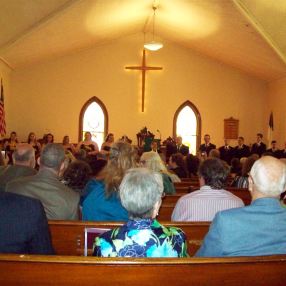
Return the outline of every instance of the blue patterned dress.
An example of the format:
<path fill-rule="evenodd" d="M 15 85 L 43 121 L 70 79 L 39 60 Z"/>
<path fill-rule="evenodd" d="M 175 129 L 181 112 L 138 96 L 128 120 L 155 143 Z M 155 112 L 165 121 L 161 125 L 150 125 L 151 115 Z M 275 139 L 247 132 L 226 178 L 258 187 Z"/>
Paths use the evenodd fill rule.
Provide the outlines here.
<path fill-rule="evenodd" d="M 93 256 L 110 257 L 187 257 L 187 248 L 186 237 L 184 233 L 181 229 L 174 227 L 163 227 L 157 220 L 147 219 L 143 219 L 139 220 L 130 220 L 124 225 L 109 231 L 96 238 L 94 245 L 94 249 Z"/>

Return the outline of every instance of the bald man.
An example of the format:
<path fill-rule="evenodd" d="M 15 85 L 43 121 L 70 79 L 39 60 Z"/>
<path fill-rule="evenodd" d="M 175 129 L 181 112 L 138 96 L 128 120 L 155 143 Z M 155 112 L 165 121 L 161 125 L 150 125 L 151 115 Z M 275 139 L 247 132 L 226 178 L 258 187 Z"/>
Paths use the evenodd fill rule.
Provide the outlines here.
<path fill-rule="evenodd" d="M 24 143 L 22 143 L 17 145 L 16 150 L 14 151 L 12 156 L 14 165 L 10 165 L 1 167 L 0 172 L 0 191 L 5 191 L 6 185 L 9 182 L 17 178 L 25 176 L 31 176 L 36 174 L 36 170 L 34 169 L 35 165 L 35 153 L 33 148 L 30 144 Z"/>
<path fill-rule="evenodd" d="M 281 206 L 279 199 L 281 193 L 285 190 L 286 180 L 286 165 L 274 157 L 269 156 L 265 156 L 255 162 L 251 170 L 249 178 L 249 190 L 252 196 L 252 202 L 250 206 L 223 211 L 217 214 L 203 243 L 196 256 L 214 257 L 233 256 L 256 256 L 261 255 L 286 254 L 286 209 Z"/>

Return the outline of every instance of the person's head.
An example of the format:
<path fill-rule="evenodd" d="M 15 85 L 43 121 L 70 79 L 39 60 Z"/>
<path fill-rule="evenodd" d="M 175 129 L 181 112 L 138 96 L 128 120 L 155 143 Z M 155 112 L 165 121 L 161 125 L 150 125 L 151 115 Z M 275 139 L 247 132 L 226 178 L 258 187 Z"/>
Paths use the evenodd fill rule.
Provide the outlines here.
<path fill-rule="evenodd" d="M 179 167 L 185 169 L 185 165 L 184 156 L 180 153 L 174 153 L 176 154 L 172 154 L 169 159 L 169 165 L 171 168 L 175 168 Z"/>
<path fill-rule="evenodd" d="M 112 192 L 117 191 L 120 184 L 125 173 L 128 169 L 136 167 L 135 154 L 134 148 L 128 143 L 120 141 L 118 141 L 111 146 L 109 158 L 105 171 L 105 175 L 106 195 L 110 196 Z"/>
<path fill-rule="evenodd" d="M 45 168 L 50 169 L 57 173 L 59 173 L 62 168 L 64 167 L 65 153 L 63 146 L 59 144 L 52 143 L 48 143 L 44 148 L 41 153 L 40 158 L 40 167 L 41 169 Z"/>
<path fill-rule="evenodd" d="M 140 164 L 141 162 L 142 166 L 156 172 L 167 172 L 166 166 L 165 166 L 158 153 L 150 151 L 151 152 L 144 152 L 141 157 L 140 160 Z"/>
<path fill-rule="evenodd" d="M 33 168 L 35 167 L 35 153 L 34 149 L 30 144 L 26 143 L 20 143 L 22 144 L 17 144 L 16 150 L 12 154 L 14 165 L 18 165 L 27 166 Z"/>
<path fill-rule="evenodd" d="M 105 142 L 112 143 L 114 142 L 114 134 L 112 133 L 110 133 L 106 136 L 105 141 Z"/>
<path fill-rule="evenodd" d="M 157 152 L 158 148 L 157 141 L 152 141 L 151 143 L 151 147 L 152 151 Z"/>
<path fill-rule="evenodd" d="M 183 137 L 179 136 L 177 137 L 176 138 L 176 144 L 178 145 L 182 145 L 182 138 Z"/>
<path fill-rule="evenodd" d="M 71 162 L 65 171 L 63 175 L 63 177 L 66 182 L 67 186 L 68 186 L 73 189 L 83 189 L 88 181 L 90 177 L 91 173 L 91 169 L 88 163 L 78 160 L 74 160 L 76 161 Z"/>
<path fill-rule="evenodd" d="M 54 138 L 53 134 L 49 133 L 45 135 L 44 138 L 44 142 L 45 144 L 52 143 L 54 142 Z"/>
<path fill-rule="evenodd" d="M 276 140 L 272 140 L 271 143 L 271 147 L 272 149 L 276 149 L 276 144 L 277 144 Z"/>
<path fill-rule="evenodd" d="M 220 158 L 220 151 L 217 149 L 212 149 L 209 153 L 209 157 L 212 158 Z"/>
<path fill-rule="evenodd" d="M 258 158 L 255 156 L 249 156 L 242 165 L 242 169 L 241 174 L 243 176 L 248 176 L 251 169 L 253 165 Z"/>
<path fill-rule="evenodd" d="M 92 137 L 92 136 L 91 132 L 87 131 L 86 133 L 85 131 L 84 140 L 85 141 L 91 141 Z"/>
<path fill-rule="evenodd" d="M 210 142 L 210 135 L 209 134 L 205 134 L 204 137 L 205 144 L 209 144 Z"/>
<path fill-rule="evenodd" d="M 30 132 L 28 136 L 28 139 L 27 141 L 30 145 L 31 141 L 32 143 L 36 142 L 36 137 L 34 132 Z"/>
<path fill-rule="evenodd" d="M 256 138 L 258 144 L 259 143 L 262 141 L 263 135 L 261 133 L 257 133 L 257 140 Z"/>
<path fill-rule="evenodd" d="M 229 169 L 225 163 L 221 160 L 216 158 L 209 158 L 204 161 L 201 164 L 198 171 L 199 176 L 201 185 L 205 185 L 209 186 L 213 189 L 221 189 L 224 187 L 227 177 L 229 173 Z"/>
<path fill-rule="evenodd" d="M 238 145 L 241 146 L 244 144 L 244 137 L 240 136 L 239 138 L 238 136 Z"/>
<path fill-rule="evenodd" d="M 15 131 L 14 131 L 10 133 L 10 140 L 13 141 L 17 141 L 17 135 Z"/>
<path fill-rule="evenodd" d="M 286 165 L 279 160 L 271 156 L 264 156 L 255 162 L 250 172 L 249 181 L 249 189 L 252 193 L 253 198 L 266 197 L 275 197 L 279 198 L 280 194 L 285 191 L 286 183 Z"/>
<path fill-rule="evenodd" d="M 107 161 L 103 159 L 96 159 L 98 160 L 93 160 L 90 162 L 90 166 L 92 171 L 92 176 L 99 180 L 100 180 L 104 179 L 105 175 L 105 168 L 107 164 Z"/>
<path fill-rule="evenodd" d="M 63 137 L 63 139 L 62 144 L 65 145 L 69 144 L 69 136 L 67 135 Z"/>
<path fill-rule="evenodd" d="M 120 185 L 120 196 L 121 202 L 123 206 L 128 212 L 131 219 L 155 218 L 158 213 L 161 203 L 161 199 L 163 192 L 163 182 L 161 174 L 157 173 L 145 168 L 135 168 L 127 171 Z"/>

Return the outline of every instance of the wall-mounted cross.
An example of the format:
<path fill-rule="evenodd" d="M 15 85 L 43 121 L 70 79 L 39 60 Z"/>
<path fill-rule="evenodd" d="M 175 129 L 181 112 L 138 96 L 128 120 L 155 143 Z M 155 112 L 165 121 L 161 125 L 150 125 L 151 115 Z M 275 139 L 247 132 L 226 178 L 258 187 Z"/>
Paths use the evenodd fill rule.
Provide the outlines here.
<path fill-rule="evenodd" d="M 144 108 L 145 94 L 145 75 L 147 70 L 161 70 L 164 68 L 160 67 L 156 67 L 146 66 L 145 50 L 143 50 L 143 54 L 142 65 L 140 66 L 128 66 L 124 68 L 126 69 L 137 70 L 141 70 L 142 72 L 142 104 L 141 111 L 144 112 Z"/>

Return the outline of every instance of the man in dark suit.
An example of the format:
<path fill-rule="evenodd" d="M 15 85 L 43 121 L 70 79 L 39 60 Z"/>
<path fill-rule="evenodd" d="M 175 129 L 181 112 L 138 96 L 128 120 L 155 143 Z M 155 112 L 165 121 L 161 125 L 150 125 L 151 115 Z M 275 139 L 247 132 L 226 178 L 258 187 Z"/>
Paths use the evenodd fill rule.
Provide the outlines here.
<path fill-rule="evenodd" d="M 230 165 L 231 161 L 232 157 L 233 159 L 234 152 L 234 148 L 229 145 L 228 139 L 224 139 L 224 144 L 225 142 L 224 146 L 222 146 L 218 149 L 220 153 L 220 159 L 225 161 L 226 162 Z"/>
<path fill-rule="evenodd" d="M 286 142 L 283 144 L 285 144 L 284 147 L 284 149 L 280 150 L 279 158 L 286 158 Z"/>
<path fill-rule="evenodd" d="M 252 197 L 252 201 L 251 205 L 245 207 L 227 210 L 217 213 L 200 249 L 195 256 L 215 257 L 232 256 L 256 256 L 261 255 L 286 254 L 286 224 L 284 223 L 286 219 L 286 209 L 281 206 L 279 199 L 282 192 L 284 192 L 286 185 L 286 167 L 284 163 L 273 157 L 269 156 L 265 156 L 255 162 L 251 170 L 249 178 L 249 188 Z"/>
<path fill-rule="evenodd" d="M 266 143 L 265 145 L 262 141 L 263 135 L 261 133 L 257 133 L 257 139 L 256 143 L 253 144 L 251 150 L 251 154 L 257 154 L 261 157 L 262 154 L 266 152 Z"/>
<path fill-rule="evenodd" d="M 234 151 L 234 155 L 233 157 L 240 159 L 243 157 L 248 157 L 250 154 L 250 150 L 248 146 L 244 144 L 244 139 L 241 135 L 239 138 L 238 136 L 238 145 L 235 147 L 233 153 Z"/>
<path fill-rule="evenodd" d="M 200 145 L 200 146 L 199 150 L 202 157 L 205 157 L 209 156 L 209 152 L 213 149 L 216 149 L 216 145 L 215 145 L 210 142 L 210 135 L 205 133 L 204 138 L 205 143 Z"/>
<path fill-rule="evenodd" d="M 176 139 L 177 152 L 182 154 L 183 156 L 187 156 L 189 153 L 189 147 L 185 145 L 182 144 L 182 137 L 180 136 L 179 135 Z"/>
<path fill-rule="evenodd" d="M 276 146 L 277 143 L 276 140 L 272 140 L 271 143 L 271 148 L 267 149 L 266 152 L 270 154 L 274 157 L 276 158 L 280 158 L 281 150 L 279 150 Z"/>
<path fill-rule="evenodd" d="M 47 219 L 41 202 L 35 199 L 29 198 L 20 195 L 4 192 L 0 192 L 0 253 L 38 254 L 44 254 L 48 255 L 54 253 L 49 234 Z"/>

